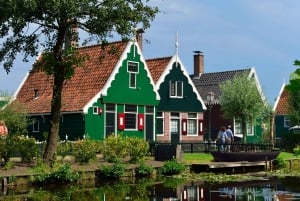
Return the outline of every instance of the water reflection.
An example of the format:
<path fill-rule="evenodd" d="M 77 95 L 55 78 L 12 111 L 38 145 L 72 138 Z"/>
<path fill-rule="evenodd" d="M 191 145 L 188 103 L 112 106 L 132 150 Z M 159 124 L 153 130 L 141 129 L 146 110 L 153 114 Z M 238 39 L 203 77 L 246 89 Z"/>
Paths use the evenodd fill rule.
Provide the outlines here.
<path fill-rule="evenodd" d="M 7 189 L 2 189 L 2 193 L 0 196 L 0 200 L 25 200 L 29 201 L 42 200 L 61 201 L 59 200 L 86 201 L 123 201 L 127 200 L 142 201 L 225 201 L 280 201 L 291 200 L 293 201 L 300 200 L 300 180 L 297 176 L 283 179 L 274 178 L 266 180 L 262 180 L 247 182 L 233 182 L 225 184 L 211 184 L 199 181 L 198 182 L 192 181 L 188 182 L 180 180 L 168 179 L 163 182 L 144 179 L 139 181 L 131 182 L 126 181 L 110 182 L 103 182 L 97 183 L 93 182 L 79 185 L 38 187 L 20 187 L 16 188 L 10 187 Z"/>

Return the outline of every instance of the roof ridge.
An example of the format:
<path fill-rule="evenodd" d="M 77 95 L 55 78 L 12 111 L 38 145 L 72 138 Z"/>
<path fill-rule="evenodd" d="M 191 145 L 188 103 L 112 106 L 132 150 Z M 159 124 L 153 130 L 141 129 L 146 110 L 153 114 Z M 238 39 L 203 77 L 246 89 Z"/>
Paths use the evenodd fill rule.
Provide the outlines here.
<path fill-rule="evenodd" d="M 164 57 L 151 58 L 145 60 L 147 61 L 154 60 L 166 59 L 170 59 L 173 57 L 171 56 L 166 56 Z"/>
<path fill-rule="evenodd" d="M 202 73 L 205 74 L 211 74 L 224 73 L 235 72 L 242 71 L 251 70 L 251 68 L 247 68 L 243 69 L 231 70 L 224 71 L 214 72 Z"/>

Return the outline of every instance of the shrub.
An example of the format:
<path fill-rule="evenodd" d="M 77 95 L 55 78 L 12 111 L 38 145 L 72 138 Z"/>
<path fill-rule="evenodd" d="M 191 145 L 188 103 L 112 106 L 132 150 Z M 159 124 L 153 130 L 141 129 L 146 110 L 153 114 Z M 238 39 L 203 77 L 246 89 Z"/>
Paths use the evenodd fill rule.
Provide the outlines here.
<path fill-rule="evenodd" d="M 18 145 L 17 148 L 21 157 L 22 162 L 31 162 L 35 156 L 36 157 L 38 154 L 38 148 L 35 143 L 35 139 L 33 138 L 25 138 L 24 136 L 20 136 L 19 138 L 18 136 L 17 145 Z"/>
<path fill-rule="evenodd" d="M 152 166 L 148 165 L 144 162 L 141 162 L 137 168 L 136 168 L 135 172 L 137 176 L 149 176 L 153 173 L 154 169 Z"/>
<path fill-rule="evenodd" d="M 38 175 L 34 176 L 34 180 L 33 183 L 40 184 L 58 184 L 71 183 L 77 181 L 80 177 L 79 173 L 75 172 L 71 169 L 70 164 L 63 164 L 54 168 L 49 172 L 51 173 L 37 174 Z"/>
<path fill-rule="evenodd" d="M 121 159 L 122 158 L 126 157 L 127 153 L 127 147 L 126 143 L 121 134 L 117 136 L 111 135 L 107 138 L 104 140 L 103 145 L 102 152 L 104 160 L 105 160 L 109 162 L 115 162 Z"/>
<path fill-rule="evenodd" d="M 57 155 L 60 156 L 62 156 L 62 158 L 66 158 L 64 157 L 71 154 L 72 146 L 71 142 L 67 141 L 64 142 L 62 142 L 58 143 L 57 151 Z"/>
<path fill-rule="evenodd" d="M 300 155 L 300 146 L 299 145 L 293 149 L 293 151 L 296 156 L 299 155 Z"/>
<path fill-rule="evenodd" d="M 8 162 L 9 162 L 10 157 L 14 155 L 16 153 L 17 149 L 18 139 L 17 137 L 8 135 L 6 138 L 0 138 L 0 156 L 4 161 L 4 165 Z"/>
<path fill-rule="evenodd" d="M 97 142 L 96 142 L 92 140 L 86 139 L 87 140 L 77 141 L 72 144 L 72 151 L 73 155 L 75 158 L 76 162 L 78 162 L 82 164 L 87 163 L 92 159 L 94 159 L 96 158 L 97 146 Z"/>
<path fill-rule="evenodd" d="M 128 137 L 126 138 L 127 146 L 127 151 L 128 153 L 130 158 L 130 162 L 134 162 L 133 163 L 137 162 L 142 159 L 148 154 L 149 150 L 149 143 L 143 139 L 142 138 L 134 137 Z"/>
<path fill-rule="evenodd" d="M 179 163 L 175 160 L 174 159 L 172 160 L 166 161 L 162 167 L 161 169 L 161 173 L 164 175 L 174 175 L 179 174 L 183 171 L 185 170 L 185 165 L 181 163 Z"/>
<path fill-rule="evenodd" d="M 125 170 L 125 165 L 120 162 L 121 161 L 117 161 L 112 164 L 114 165 L 110 165 L 102 166 L 99 171 L 102 178 L 115 178 L 115 179 L 120 177 L 124 174 Z"/>

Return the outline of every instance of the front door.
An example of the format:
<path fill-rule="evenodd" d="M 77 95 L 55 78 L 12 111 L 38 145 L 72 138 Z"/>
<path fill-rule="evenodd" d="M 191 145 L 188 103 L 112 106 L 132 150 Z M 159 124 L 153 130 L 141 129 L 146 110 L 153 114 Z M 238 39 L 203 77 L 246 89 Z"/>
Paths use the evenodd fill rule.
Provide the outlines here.
<path fill-rule="evenodd" d="M 171 131 L 171 143 L 174 144 L 178 144 L 180 141 L 180 124 L 179 113 L 171 113 L 171 120 L 170 124 L 171 123 L 170 127 Z"/>
<path fill-rule="evenodd" d="M 154 107 L 152 106 L 146 106 L 145 123 L 145 129 L 146 141 L 151 142 L 153 142 L 155 140 L 154 135 Z"/>

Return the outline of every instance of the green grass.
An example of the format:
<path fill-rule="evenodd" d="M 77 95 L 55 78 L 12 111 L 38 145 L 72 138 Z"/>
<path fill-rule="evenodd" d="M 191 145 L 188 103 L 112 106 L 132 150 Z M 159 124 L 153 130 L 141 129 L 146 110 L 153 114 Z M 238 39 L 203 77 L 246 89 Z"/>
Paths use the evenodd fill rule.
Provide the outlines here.
<path fill-rule="evenodd" d="M 183 162 L 189 164 L 187 163 L 208 162 L 213 161 L 213 156 L 209 153 L 184 153 L 183 156 Z"/>

